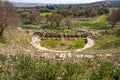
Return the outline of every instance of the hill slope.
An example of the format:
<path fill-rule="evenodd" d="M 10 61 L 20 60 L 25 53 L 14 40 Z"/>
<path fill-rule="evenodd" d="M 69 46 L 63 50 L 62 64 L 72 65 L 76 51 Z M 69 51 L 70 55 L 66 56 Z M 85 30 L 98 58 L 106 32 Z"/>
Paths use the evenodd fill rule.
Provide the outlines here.
<path fill-rule="evenodd" d="M 102 6 L 115 7 L 120 7 L 120 0 L 105 0 L 107 1 L 102 1 L 91 3 L 86 4 L 82 4 L 82 6 L 94 6 L 92 7 L 98 6 Z"/>

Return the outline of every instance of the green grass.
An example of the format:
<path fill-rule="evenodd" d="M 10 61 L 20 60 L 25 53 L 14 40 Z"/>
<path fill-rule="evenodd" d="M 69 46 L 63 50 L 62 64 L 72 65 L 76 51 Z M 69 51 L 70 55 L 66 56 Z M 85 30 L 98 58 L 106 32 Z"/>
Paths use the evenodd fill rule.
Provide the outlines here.
<path fill-rule="evenodd" d="M 101 34 L 100 36 L 98 36 L 95 39 L 96 40 L 96 44 L 94 45 L 93 49 L 99 49 L 99 50 L 111 50 L 111 49 L 116 49 L 116 50 L 115 50 L 114 53 L 115 51 L 119 51 L 119 48 L 120 48 L 120 38 L 119 38 L 119 35 L 116 35 L 116 32 L 118 32 L 118 31 L 120 28 L 119 28 L 119 25 L 111 29 L 107 30 L 108 33 L 105 34 L 105 33 Z M 113 53 L 112 51 L 111 53 Z M 117 49 L 118 49 L 118 50 Z"/>
<path fill-rule="evenodd" d="M 94 47 L 94 48 L 99 49 L 105 49 L 103 50 L 107 49 L 118 48 L 120 47 L 120 39 L 115 35 L 103 35 L 99 36 L 96 38 L 97 42 Z"/>
<path fill-rule="evenodd" d="M 78 40 L 80 41 L 76 41 L 75 48 L 80 48 L 84 47 L 85 43 L 85 40 Z"/>
<path fill-rule="evenodd" d="M 56 48 L 59 42 L 59 40 L 45 40 L 41 42 L 41 45 L 44 46 L 44 45 L 48 46 L 52 48 Z"/>
<path fill-rule="evenodd" d="M 120 27 L 118 24 L 117 26 L 108 30 L 106 30 L 108 31 L 104 33 L 104 32 L 98 36 L 97 35 L 94 39 L 95 41 L 95 45 L 89 49 L 84 51 L 85 52 L 80 52 L 83 54 L 94 54 L 92 53 L 97 54 L 107 54 L 118 55 L 120 52 L 120 35 L 116 35 L 116 31 L 117 33 L 120 28 Z"/>
<path fill-rule="evenodd" d="M 120 48 L 120 39 L 118 34 L 116 33 L 119 31 L 120 27 L 119 25 L 115 26 L 114 28 L 110 29 L 106 32 L 109 32 L 107 34 L 103 34 L 97 37 L 96 36 L 97 43 L 95 45 L 96 48 L 101 49 L 107 49 Z"/>
<path fill-rule="evenodd" d="M 57 40 L 49 40 L 45 43 L 47 43 L 47 45 L 53 48 L 57 47 L 57 45 L 59 41 Z"/>
<path fill-rule="evenodd" d="M 120 40 L 112 40 L 114 41 L 106 42 L 99 47 L 101 49 L 105 49 L 116 48 L 120 47 Z"/>
<path fill-rule="evenodd" d="M 79 41 L 75 41 L 75 44 L 69 45 L 68 49 L 76 49 L 83 48 L 85 44 L 85 40 L 77 40 Z"/>
<path fill-rule="evenodd" d="M 93 19 L 94 20 L 88 21 L 80 21 L 72 22 L 75 27 L 87 27 L 91 29 L 99 30 L 103 30 L 108 29 L 110 28 L 108 24 L 106 22 L 106 17 L 108 17 L 104 15 L 102 16 L 98 16 Z"/>
<path fill-rule="evenodd" d="M 95 23 L 89 22 L 85 21 L 87 22 L 83 21 L 78 21 L 80 22 L 73 22 L 73 25 L 76 27 L 87 27 L 91 29 L 99 30 L 103 30 L 111 28 L 106 24 L 102 23 Z"/>
<path fill-rule="evenodd" d="M 97 16 L 91 21 L 94 23 L 106 23 L 106 20 L 107 16 L 105 15 L 101 15 L 103 16 Z"/>
<path fill-rule="evenodd" d="M 64 40 L 66 41 L 58 40 L 43 40 L 40 42 L 41 46 L 52 49 L 62 50 L 66 50 L 77 49 L 84 47 L 85 43 L 85 40 L 81 39 L 82 40 Z"/>

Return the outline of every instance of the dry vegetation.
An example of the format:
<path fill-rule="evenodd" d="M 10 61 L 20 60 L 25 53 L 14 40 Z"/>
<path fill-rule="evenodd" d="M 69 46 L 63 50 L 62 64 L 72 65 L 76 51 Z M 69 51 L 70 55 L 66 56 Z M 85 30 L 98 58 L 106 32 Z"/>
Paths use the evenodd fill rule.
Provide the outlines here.
<path fill-rule="evenodd" d="M 2 54 L 6 53 L 7 54 L 16 54 L 17 50 L 20 50 L 18 49 L 25 51 L 23 50 L 28 51 L 30 50 L 31 51 L 37 50 L 33 47 L 32 46 L 30 43 L 31 39 L 31 36 L 24 32 L 16 29 L 11 29 L 13 30 L 9 29 L 7 32 L 5 31 L 3 40 L 6 41 L 2 44 L 0 44 L 0 50 Z"/>

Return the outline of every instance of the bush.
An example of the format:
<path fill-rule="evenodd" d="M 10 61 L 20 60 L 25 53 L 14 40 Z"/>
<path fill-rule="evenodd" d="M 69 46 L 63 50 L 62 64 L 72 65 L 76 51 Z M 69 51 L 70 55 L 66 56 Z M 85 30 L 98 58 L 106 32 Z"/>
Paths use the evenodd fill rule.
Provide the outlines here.
<path fill-rule="evenodd" d="M 5 39 L 2 37 L 0 37 L 0 43 L 4 43 L 2 44 L 6 43 Z"/>
<path fill-rule="evenodd" d="M 116 33 L 117 36 L 120 37 L 120 29 L 118 29 Z"/>
<path fill-rule="evenodd" d="M 24 22 L 23 20 L 23 25 L 28 25 L 32 24 L 30 21 L 26 20 Z"/>
<path fill-rule="evenodd" d="M 5 56 L 1 54 L 0 55 L 0 62 L 2 62 L 6 60 L 6 56 Z"/>

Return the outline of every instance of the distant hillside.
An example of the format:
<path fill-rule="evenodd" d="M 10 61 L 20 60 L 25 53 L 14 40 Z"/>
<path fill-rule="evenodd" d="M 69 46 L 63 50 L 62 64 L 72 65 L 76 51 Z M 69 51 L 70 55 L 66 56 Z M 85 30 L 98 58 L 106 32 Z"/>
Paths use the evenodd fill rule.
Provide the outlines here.
<path fill-rule="evenodd" d="M 83 6 L 94 6 L 92 7 L 97 6 L 102 6 L 115 7 L 120 7 L 120 0 L 104 0 L 106 1 L 101 1 L 92 3 L 84 4 L 80 4 Z"/>
<path fill-rule="evenodd" d="M 94 3 L 86 3 L 86 4 L 73 4 L 73 5 L 79 5 L 79 6 L 92 6 L 95 7 L 96 6 L 120 7 L 120 0 L 105 0 L 105 1 L 94 2 Z M 17 7 L 33 7 L 33 6 L 60 5 L 60 4 L 24 3 L 24 2 L 11 2 L 14 6 L 17 6 Z M 64 5 L 68 5 L 68 4 L 64 4 Z M 63 4 L 62 5 L 63 5 Z"/>
<path fill-rule="evenodd" d="M 120 1 L 118 0 L 104 0 L 107 1 Z"/>
<path fill-rule="evenodd" d="M 40 6 L 46 6 L 47 4 L 36 3 L 32 3 L 20 2 L 11 2 L 14 6 L 21 7 L 27 7 Z"/>

